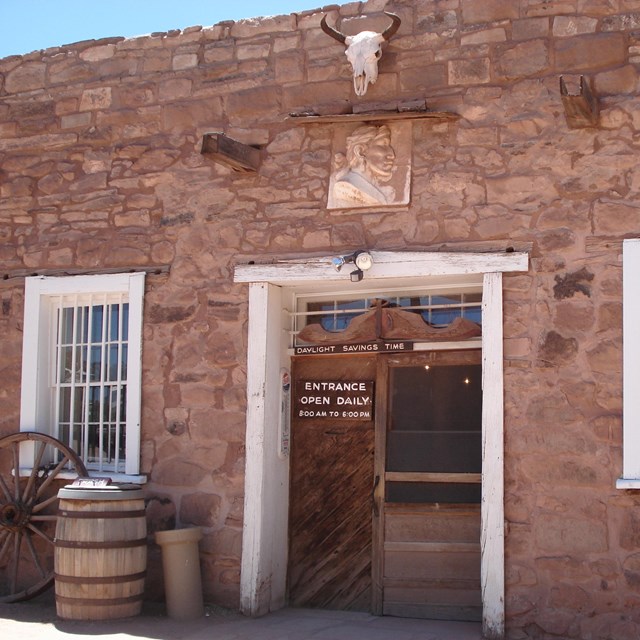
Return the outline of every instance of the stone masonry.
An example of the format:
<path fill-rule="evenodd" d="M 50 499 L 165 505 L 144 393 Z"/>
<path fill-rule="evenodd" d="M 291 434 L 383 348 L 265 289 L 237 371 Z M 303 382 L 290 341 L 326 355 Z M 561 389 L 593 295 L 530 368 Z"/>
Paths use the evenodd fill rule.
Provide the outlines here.
<path fill-rule="evenodd" d="M 361 247 L 380 250 L 467 249 L 496 246 L 531 249 L 529 273 L 504 277 L 506 565 L 507 637 L 511 640 L 552 638 L 632 640 L 640 637 L 640 494 L 614 488 L 622 468 L 622 268 L 621 239 L 640 235 L 640 94 L 640 0 L 371 0 L 323 8 L 330 22 L 350 33 L 380 22 L 382 10 L 397 12 L 403 25 L 383 51 L 378 82 L 357 99 L 343 48 L 320 30 L 321 11 L 196 27 L 132 39 L 114 38 L 80 43 L 0 60 L 0 380 L 0 435 L 18 430 L 24 275 L 82 273 L 149 268 L 144 315 L 142 461 L 151 532 L 177 525 L 201 525 L 206 533 L 201 545 L 205 599 L 225 606 L 238 607 L 243 510 L 247 289 L 233 283 L 233 265 L 251 260 L 347 253 Z M 346 212 L 326 209 L 333 125 L 309 124 L 286 117 L 293 112 L 340 113 L 348 108 L 424 99 L 431 110 L 459 114 L 456 121 L 416 120 L 413 124 L 413 169 L 410 205 Z M 200 153 L 203 133 L 220 130 L 238 141 L 263 148 L 258 173 L 235 173 Z M 568 129 L 559 92 L 560 74 L 574 92 L 581 74 L 591 83 L 602 110 L 597 128 Z M 157 550 L 149 564 L 152 575 L 159 574 Z M 151 581 L 149 597 L 158 597 L 156 582 Z"/>

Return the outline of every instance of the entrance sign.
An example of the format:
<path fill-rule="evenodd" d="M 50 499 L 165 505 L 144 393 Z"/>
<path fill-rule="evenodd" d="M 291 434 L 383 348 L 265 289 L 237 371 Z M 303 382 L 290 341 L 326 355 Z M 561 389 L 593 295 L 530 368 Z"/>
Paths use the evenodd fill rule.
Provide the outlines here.
<path fill-rule="evenodd" d="M 394 352 L 413 351 L 413 343 L 409 341 L 399 340 L 379 340 L 374 342 L 352 343 L 346 344 L 324 345 L 297 346 L 294 350 L 294 355 L 318 355 L 322 354 L 326 355 L 364 353 L 379 353 Z"/>
<path fill-rule="evenodd" d="M 374 381 L 333 381 L 297 380 L 296 385 L 294 403 L 294 415 L 298 418 L 309 418 L 335 420 L 347 420 L 372 421 L 373 415 Z"/>

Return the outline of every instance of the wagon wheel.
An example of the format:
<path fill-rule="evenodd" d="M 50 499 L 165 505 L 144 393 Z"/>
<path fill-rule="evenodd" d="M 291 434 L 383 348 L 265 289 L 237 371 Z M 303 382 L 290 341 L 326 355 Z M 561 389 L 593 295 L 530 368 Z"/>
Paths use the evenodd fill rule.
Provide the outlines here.
<path fill-rule="evenodd" d="M 81 476 L 88 475 L 82 460 L 64 444 L 51 436 L 33 432 L 22 432 L 0 438 L 0 603 L 9 603 L 32 598 L 51 586 L 54 577 L 53 564 L 55 527 L 58 500 L 55 480 L 62 480 L 62 471 L 70 471 Z M 33 455 L 24 466 L 33 465 L 31 472 L 23 477 L 16 471 L 20 468 L 20 444 L 26 442 L 33 442 Z"/>

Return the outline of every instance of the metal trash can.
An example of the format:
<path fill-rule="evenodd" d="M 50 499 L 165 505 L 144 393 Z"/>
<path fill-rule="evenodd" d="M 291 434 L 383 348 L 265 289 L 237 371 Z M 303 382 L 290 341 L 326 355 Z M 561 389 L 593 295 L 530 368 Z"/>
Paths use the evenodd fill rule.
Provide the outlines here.
<path fill-rule="evenodd" d="M 143 493 L 138 485 L 112 485 L 88 488 L 69 485 L 58 492 L 60 498 L 55 538 L 54 567 L 56 610 L 59 617 L 72 620 L 97 620 L 122 618 L 138 615 L 142 608 L 147 559 L 147 531 Z"/>
<path fill-rule="evenodd" d="M 203 616 L 204 612 L 198 543 L 202 536 L 202 529 L 197 527 L 183 529 L 155 532 L 155 540 L 162 550 L 163 573 L 164 577 L 166 604 L 169 617 L 180 620 L 194 619 Z"/>

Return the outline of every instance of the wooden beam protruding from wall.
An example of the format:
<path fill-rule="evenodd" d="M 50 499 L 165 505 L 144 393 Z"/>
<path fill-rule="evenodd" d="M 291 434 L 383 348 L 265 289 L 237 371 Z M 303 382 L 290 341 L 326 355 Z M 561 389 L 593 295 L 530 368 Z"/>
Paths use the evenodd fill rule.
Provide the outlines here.
<path fill-rule="evenodd" d="M 599 122 L 599 105 L 597 100 L 593 95 L 588 81 L 585 81 L 584 76 L 580 76 L 579 94 L 569 94 L 563 77 L 560 75 L 560 91 L 565 113 L 566 120 L 569 128 L 584 128 L 597 126 Z"/>
<path fill-rule="evenodd" d="M 239 172 L 256 172 L 260 166 L 261 153 L 259 148 L 241 143 L 233 139 L 228 137 L 221 132 L 204 133 L 201 153 L 210 156 L 215 161 Z"/>

